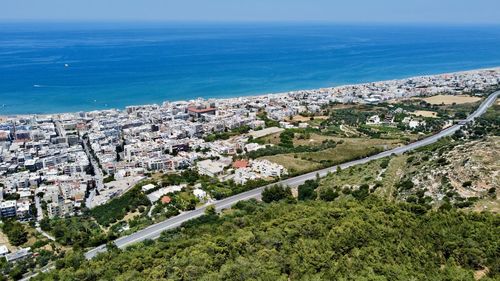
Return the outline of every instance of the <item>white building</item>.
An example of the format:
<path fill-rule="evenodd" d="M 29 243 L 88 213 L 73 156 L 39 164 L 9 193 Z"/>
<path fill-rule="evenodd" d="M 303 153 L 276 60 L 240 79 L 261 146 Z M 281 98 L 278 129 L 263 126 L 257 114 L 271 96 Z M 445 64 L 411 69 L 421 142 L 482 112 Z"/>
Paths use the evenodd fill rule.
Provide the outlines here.
<path fill-rule="evenodd" d="M 225 164 L 218 161 L 206 160 L 204 160 L 197 163 L 198 172 L 202 175 L 206 175 L 212 177 L 218 176 L 222 174 L 226 166 Z"/>
<path fill-rule="evenodd" d="M 6 201 L 0 202 L 0 214 L 2 218 L 6 218 L 15 217 L 16 215 L 16 205 L 17 205 L 15 200 L 8 200 L 10 201 Z"/>
<path fill-rule="evenodd" d="M 379 116 L 378 115 L 374 115 L 369 118 L 368 119 L 366 123 L 368 125 L 377 125 L 381 123 L 381 120 Z"/>
<path fill-rule="evenodd" d="M 193 191 L 193 195 L 197 197 L 200 201 L 202 201 L 207 197 L 207 193 L 204 190 L 200 189 L 194 189 Z"/>
<path fill-rule="evenodd" d="M 7 247 L 5 246 L 7 245 L 0 245 L 0 257 L 2 257 L 9 253 L 9 251 Z"/>
<path fill-rule="evenodd" d="M 256 160 L 252 161 L 251 166 L 252 170 L 256 171 L 264 177 L 280 177 L 284 175 L 288 174 L 287 170 L 282 166 L 278 164 L 271 162 L 267 160 Z"/>
<path fill-rule="evenodd" d="M 141 188 L 143 192 L 146 192 L 155 188 L 156 186 L 153 184 L 148 184 L 143 186 L 141 187 L 143 188 Z"/>
<path fill-rule="evenodd" d="M 170 186 L 162 188 L 158 190 L 147 195 L 147 198 L 153 203 L 157 201 L 163 196 L 170 193 L 180 192 L 186 185 L 178 185 L 174 186 Z"/>

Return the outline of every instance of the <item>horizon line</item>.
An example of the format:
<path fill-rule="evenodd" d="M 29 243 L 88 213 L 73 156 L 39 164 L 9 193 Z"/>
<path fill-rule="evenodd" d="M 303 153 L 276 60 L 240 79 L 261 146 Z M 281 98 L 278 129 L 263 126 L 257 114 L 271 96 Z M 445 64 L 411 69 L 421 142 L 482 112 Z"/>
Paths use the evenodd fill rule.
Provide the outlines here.
<path fill-rule="evenodd" d="M 447 21 L 361 21 L 346 21 L 324 20 L 213 20 L 209 19 L 197 20 L 192 19 L 180 20 L 172 20 L 154 19 L 150 20 L 146 19 L 113 19 L 109 20 L 101 19 L 0 19 L 0 24 L 26 24 L 33 23 L 62 24 L 136 24 L 140 25 L 145 24 L 279 24 L 309 24 L 313 25 L 324 24 L 351 25 L 368 25 L 370 24 L 378 26 L 387 25 L 399 25 L 442 26 L 500 26 L 500 22 L 469 22 Z"/>

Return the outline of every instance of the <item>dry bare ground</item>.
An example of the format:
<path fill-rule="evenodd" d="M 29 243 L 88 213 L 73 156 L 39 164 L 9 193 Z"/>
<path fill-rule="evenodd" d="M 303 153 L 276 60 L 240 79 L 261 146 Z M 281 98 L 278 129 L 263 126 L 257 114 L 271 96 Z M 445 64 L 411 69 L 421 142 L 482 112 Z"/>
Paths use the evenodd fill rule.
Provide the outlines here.
<path fill-rule="evenodd" d="M 1 231 L 0 232 L 0 245 L 4 245 L 12 252 L 16 250 L 16 247 L 15 247 L 10 244 L 8 239 L 6 235 Z"/>
<path fill-rule="evenodd" d="M 292 121 L 299 122 L 306 122 L 310 121 L 310 117 L 300 116 L 302 115 L 297 115 L 295 116 L 294 116 Z M 328 119 L 328 116 L 314 116 L 314 119 L 324 120 Z"/>
<path fill-rule="evenodd" d="M 459 104 L 472 103 L 480 101 L 482 99 L 479 97 L 474 97 L 463 95 L 437 95 L 432 97 L 424 98 L 423 100 L 431 104 L 439 105 L 443 104 L 447 105 L 454 104 Z"/>
<path fill-rule="evenodd" d="M 433 118 L 437 118 L 437 113 L 432 111 L 419 110 L 411 113 L 413 115 L 417 116 Z"/>

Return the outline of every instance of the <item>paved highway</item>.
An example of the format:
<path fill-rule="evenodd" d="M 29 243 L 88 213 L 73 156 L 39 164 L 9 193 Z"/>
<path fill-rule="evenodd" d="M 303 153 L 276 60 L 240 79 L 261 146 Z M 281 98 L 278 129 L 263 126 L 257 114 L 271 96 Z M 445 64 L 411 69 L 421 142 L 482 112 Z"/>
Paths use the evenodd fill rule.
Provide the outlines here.
<path fill-rule="evenodd" d="M 479 107 L 479 108 L 465 120 L 425 139 L 400 147 L 377 154 L 372 156 L 338 165 L 342 169 L 361 164 L 395 154 L 401 154 L 408 151 L 431 144 L 444 137 L 449 136 L 458 130 L 465 124 L 472 121 L 477 117 L 483 114 L 495 101 L 500 93 L 500 90 L 489 96 Z M 179 226 L 186 221 L 199 217 L 204 214 L 207 205 L 195 210 L 183 213 L 179 215 L 148 227 L 130 235 L 117 239 L 114 242 L 118 248 L 124 248 L 132 244 L 143 241 L 147 239 L 155 239 L 159 237 L 162 232 Z M 262 192 L 267 186 L 258 188 L 214 202 L 217 211 L 228 208 L 240 201 L 254 198 L 259 199 Z M 315 179 L 317 174 L 322 177 L 326 176 L 330 172 L 335 172 L 338 166 L 334 166 L 328 168 L 284 180 L 273 184 L 281 184 L 291 186 L 297 186 L 304 183 L 306 180 Z M 84 257 L 91 259 L 100 253 L 106 251 L 106 245 L 102 245 L 87 252 Z"/>

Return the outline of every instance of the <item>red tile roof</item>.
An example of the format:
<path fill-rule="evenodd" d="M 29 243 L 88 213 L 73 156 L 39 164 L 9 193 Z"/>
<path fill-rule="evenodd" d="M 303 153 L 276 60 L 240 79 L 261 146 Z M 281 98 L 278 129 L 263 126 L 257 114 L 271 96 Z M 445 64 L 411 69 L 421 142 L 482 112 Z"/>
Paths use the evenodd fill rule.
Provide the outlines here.
<path fill-rule="evenodd" d="M 249 164 L 247 160 L 238 160 L 233 163 L 233 167 L 236 168 L 241 169 L 239 168 L 244 168 L 248 167 L 248 163 Z"/>
<path fill-rule="evenodd" d="M 171 202 L 171 198 L 168 196 L 164 196 L 161 198 L 161 202 L 164 204 L 169 204 Z"/>

